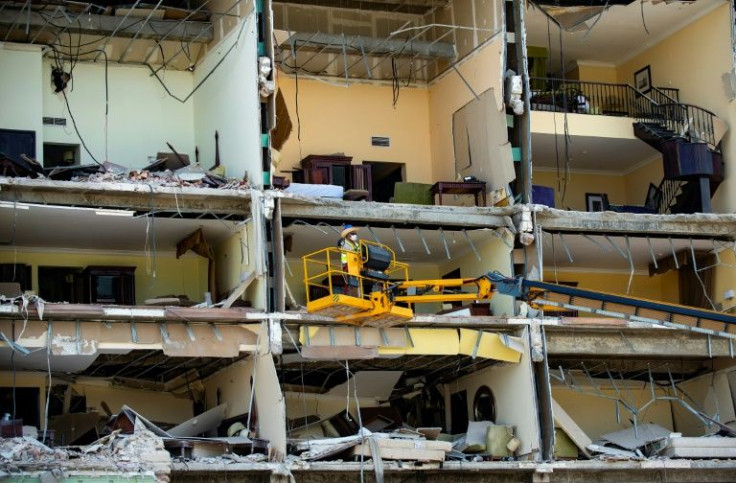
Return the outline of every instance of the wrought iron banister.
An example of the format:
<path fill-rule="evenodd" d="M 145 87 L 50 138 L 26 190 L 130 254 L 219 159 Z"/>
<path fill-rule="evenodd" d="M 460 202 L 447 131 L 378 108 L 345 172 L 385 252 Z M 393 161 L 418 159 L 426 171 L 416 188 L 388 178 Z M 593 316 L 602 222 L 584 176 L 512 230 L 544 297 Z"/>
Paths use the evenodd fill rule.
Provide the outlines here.
<path fill-rule="evenodd" d="M 530 78 L 532 110 L 586 114 L 599 114 L 613 116 L 631 117 L 642 123 L 655 124 L 691 142 L 704 142 L 717 149 L 714 125 L 715 114 L 705 109 L 679 102 L 679 90 L 670 88 L 661 88 L 653 87 L 646 95 L 628 84 L 616 84 L 555 78 Z"/>

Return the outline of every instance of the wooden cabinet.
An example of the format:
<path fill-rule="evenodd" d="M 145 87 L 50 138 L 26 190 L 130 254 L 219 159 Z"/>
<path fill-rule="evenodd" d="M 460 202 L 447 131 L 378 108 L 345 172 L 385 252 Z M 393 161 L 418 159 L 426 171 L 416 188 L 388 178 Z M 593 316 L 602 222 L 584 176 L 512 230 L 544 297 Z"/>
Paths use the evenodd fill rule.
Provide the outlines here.
<path fill-rule="evenodd" d="M 135 267 L 111 266 L 88 266 L 83 273 L 85 285 L 85 302 L 95 304 L 135 305 L 135 290 L 134 277 Z"/>
<path fill-rule="evenodd" d="M 351 165 L 352 157 L 336 155 L 310 155 L 302 159 L 300 163 L 301 169 L 293 173 L 294 182 L 312 184 L 329 184 L 343 187 L 346 199 L 361 199 L 372 200 L 372 178 L 370 165 Z"/>

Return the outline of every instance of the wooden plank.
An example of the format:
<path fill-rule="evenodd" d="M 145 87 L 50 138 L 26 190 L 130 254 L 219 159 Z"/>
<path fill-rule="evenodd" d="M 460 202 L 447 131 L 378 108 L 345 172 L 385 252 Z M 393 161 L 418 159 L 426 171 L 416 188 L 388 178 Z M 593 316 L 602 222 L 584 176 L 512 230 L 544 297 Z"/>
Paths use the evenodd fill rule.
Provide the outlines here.
<path fill-rule="evenodd" d="M 592 458 L 587 448 L 593 442 L 588 436 L 558 403 L 552 397 L 552 406 L 554 421 L 557 426 L 565 432 L 587 458 Z"/>
<path fill-rule="evenodd" d="M 237 286 L 227 298 L 222 305 L 222 308 L 226 309 L 231 307 L 232 304 L 239 298 L 240 298 L 250 284 L 254 281 L 256 277 L 255 272 L 249 270 L 245 275 L 244 279 L 241 284 Z"/>

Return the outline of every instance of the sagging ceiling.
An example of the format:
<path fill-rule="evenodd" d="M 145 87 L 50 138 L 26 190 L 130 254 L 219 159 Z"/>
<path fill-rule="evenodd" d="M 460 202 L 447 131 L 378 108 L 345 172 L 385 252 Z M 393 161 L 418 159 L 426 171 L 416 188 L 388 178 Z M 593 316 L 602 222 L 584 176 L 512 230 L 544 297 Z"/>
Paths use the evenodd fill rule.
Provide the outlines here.
<path fill-rule="evenodd" d="M 340 0 L 310 0 L 306 1 L 274 1 L 274 35 L 276 42 L 275 62 L 284 73 L 307 77 L 312 76 L 333 78 L 342 83 L 349 83 L 355 79 L 401 82 L 406 85 L 428 81 L 447 69 L 454 62 L 500 31 L 500 16 L 497 12 L 499 4 L 488 2 L 453 2 L 449 0 L 390 0 L 368 1 Z"/>
<path fill-rule="evenodd" d="M 663 39 L 717 7 L 729 3 L 724 0 L 699 0 L 691 2 L 669 2 L 649 0 L 622 5 L 615 2 L 553 2 L 533 2 L 526 11 L 527 42 L 529 46 L 549 48 L 549 73 L 559 77 L 563 70 L 570 70 L 576 61 L 590 61 L 607 64 L 612 67 L 651 47 Z M 542 8 L 565 27 L 561 34 L 556 25 L 549 21 Z M 583 15 L 575 17 L 592 4 Z M 606 4 L 610 7 L 604 11 L 601 7 Z M 632 79 L 624 82 L 634 83 Z M 578 5 L 571 8 L 570 4 Z"/>
<path fill-rule="evenodd" d="M 395 230 L 391 228 L 365 227 L 361 228 L 359 234 L 360 238 L 385 244 L 394 250 L 398 261 L 405 262 L 443 264 L 473 254 L 473 249 L 481 251 L 481 247 L 487 243 L 489 239 L 495 239 L 499 236 L 497 231 L 490 229 L 466 230 L 434 230 L 424 229 L 418 230 L 414 227 L 397 226 Z M 335 247 L 339 238 L 340 226 L 333 227 L 327 224 L 307 223 L 301 220 L 284 228 L 285 237 L 292 236 L 293 240 L 286 254 L 287 258 L 297 258 L 324 248 Z"/>
<path fill-rule="evenodd" d="M 214 245 L 231 235 L 236 223 L 223 220 L 188 220 L 172 218 L 152 218 L 148 216 L 136 216 L 135 212 L 127 212 L 123 210 L 115 210 L 22 204 L 2 203 L 0 207 L 0 249 L 10 247 L 24 247 L 119 251 L 144 251 L 145 247 L 152 248 L 154 235 L 157 250 L 170 252 L 174 250 L 178 242 L 199 228 L 202 228 L 209 243 Z"/>
<path fill-rule="evenodd" d="M 105 1 L 92 3 L 59 0 L 43 2 L 0 1 L 0 41 L 45 46 L 45 55 L 73 62 L 81 61 L 110 62 L 137 65 L 149 65 L 178 70 L 193 70 L 205 51 L 206 46 L 216 38 L 214 26 L 220 20 L 234 23 L 240 10 L 244 12 L 250 0 L 236 0 L 222 11 L 215 10 L 219 3 L 212 0 L 186 1 L 171 0 L 151 2 L 131 1 Z"/>
<path fill-rule="evenodd" d="M 543 233 L 543 253 L 547 280 L 554 280 L 553 270 L 599 269 L 626 272 L 632 268 L 637 271 L 647 271 L 649 266 L 653 262 L 652 253 L 657 260 L 672 258 L 672 253 L 689 252 L 691 245 L 697 256 L 703 251 L 718 249 L 730 249 L 734 244 L 715 240 L 695 240 L 680 238 L 658 238 L 611 236 L 600 234 L 586 236 L 575 234 Z"/>

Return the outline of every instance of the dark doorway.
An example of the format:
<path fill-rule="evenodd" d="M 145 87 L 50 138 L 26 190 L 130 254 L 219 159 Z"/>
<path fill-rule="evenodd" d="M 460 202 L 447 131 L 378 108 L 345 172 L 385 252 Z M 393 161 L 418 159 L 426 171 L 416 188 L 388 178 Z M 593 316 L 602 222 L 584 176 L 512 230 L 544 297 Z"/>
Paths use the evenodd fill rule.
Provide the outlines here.
<path fill-rule="evenodd" d="M 73 144 L 44 143 L 43 147 L 44 157 L 44 168 L 52 167 L 78 165 L 80 164 L 80 158 L 79 145 Z"/>
<path fill-rule="evenodd" d="M 83 303 L 83 279 L 81 275 L 83 269 L 74 267 L 46 267 L 38 266 L 39 288 L 39 296 L 46 301 L 55 302 Z"/>
<path fill-rule="evenodd" d="M 15 161 L 19 161 L 21 153 L 34 159 L 36 156 L 36 142 L 35 131 L 14 130 L 6 129 L 0 129 L 0 152 L 4 153 L 6 156 Z"/>
<path fill-rule="evenodd" d="M 451 434 L 458 434 L 466 432 L 468 427 L 468 416 L 467 391 L 462 391 L 451 394 L 450 398 L 451 408 Z"/>
<path fill-rule="evenodd" d="M 382 202 L 389 202 L 394 194 L 394 187 L 395 183 L 404 181 L 404 169 L 405 165 L 402 163 L 365 161 L 362 163 L 371 166 L 372 186 L 372 191 L 373 201 Z"/>
<path fill-rule="evenodd" d="M 39 427 L 40 421 L 39 397 L 40 389 L 35 387 L 30 388 L 24 387 L 0 387 L 0 414 L 10 414 L 12 419 L 15 413 L 15 419 L 23 419 L 23 425 Z M 13 401 L 13 393 L 15 390 L 15 405 Z M 22 434 L 17 435 L 22 437 Z"/>

